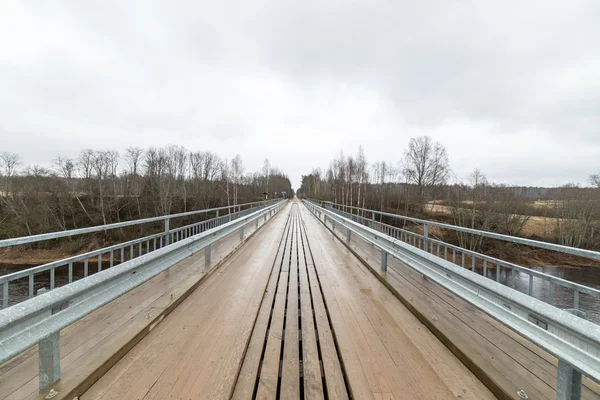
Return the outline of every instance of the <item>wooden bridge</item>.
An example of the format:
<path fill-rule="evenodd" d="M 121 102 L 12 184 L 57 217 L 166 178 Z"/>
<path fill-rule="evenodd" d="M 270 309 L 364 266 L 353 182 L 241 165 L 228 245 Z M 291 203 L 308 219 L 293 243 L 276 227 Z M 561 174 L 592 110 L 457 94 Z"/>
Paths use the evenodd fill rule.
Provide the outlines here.
<path fill-rule="evenodd" d="M 557 358 L 395 259 L 389 258 L 386 271 L 372 266 L 381 264 L 381 251 L 370 244 L 349 238 L 348 242 L 314 216 L 301 201 L 291 201 L 269 221 L 244 238 L 232 234 L 212 246 L 209 258 L 203 249 L 60 331 L 60 380 L 38 394 L 38 350 L 36 345 L 0 366 L 0 399 L 56 398 L 71 399 L 345 399 L 557 399 Z M 584 376 L 581 397 L 585 399 L 600 399 L 600 386 Z"/>

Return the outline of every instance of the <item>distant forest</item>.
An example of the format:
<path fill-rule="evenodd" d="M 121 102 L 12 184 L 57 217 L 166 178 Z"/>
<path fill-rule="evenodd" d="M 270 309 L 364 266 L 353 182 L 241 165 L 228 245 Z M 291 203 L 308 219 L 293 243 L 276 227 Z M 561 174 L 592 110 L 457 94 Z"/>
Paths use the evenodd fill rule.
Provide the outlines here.
<path fill-rule="evenodd" d="M 325 170 L 318 168 L 303 176 L 298 195 L 320 200 L 332 201 L 339 204 L 386 211 L 500 233 L 552 241 L 565 245 L 600 250 L 600 174 L 588 176 L 590 186 L 586 187 L 570 184 L 552 188 L 507 186 L 489 182 L 484 173 L 476 168 L 466 180 L 453 179 L 448 155 L 444 146 L 425 136 L 411 139 L 400 161 L 394 164 L 383 161 L 368 162 L 361 146 L 355 155 L 340 155 L 332 160 Z M 481 241 L 468 235 L 445 239 L 475 250 L 482 246 Z"/>
<path fill-rule="evenodd" d="M 263 200 L 266 192 L 270 198 L 293 196 L 291 183 L 288 177 L 265 160 L 261 171 L 246 173 L 241 156 L 228 160 L 208 151 L 191 151 L 182 146 L 144 149 L 130 146 L 123 155 L 116 151 L 83 149 L 75 159 L 58 156 L 50 168 L 22 165 L 20 156 L 13 153 L 0 153 L 0 239 L 57 231 L 220 206 L 227 206 Z"/>

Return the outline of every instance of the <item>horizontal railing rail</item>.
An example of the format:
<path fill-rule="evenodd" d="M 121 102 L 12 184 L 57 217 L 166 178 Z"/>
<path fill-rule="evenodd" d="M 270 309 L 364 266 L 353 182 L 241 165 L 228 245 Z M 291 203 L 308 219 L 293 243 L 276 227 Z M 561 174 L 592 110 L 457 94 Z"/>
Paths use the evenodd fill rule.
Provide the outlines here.
<path fill-rule="evenodd" d="M 311 201 L 303 202 L 315 216 L 325 224 L 329 223 L 334 233 L 341 225 L 346 231 L 346 239 L 350 241 L 351 235 L 355 235 L 381 250 L 381 269 L 387 271 L 388 254 L 419 273 L 463 299 L 559 359 L 557 382 L 557 399 L 577 399 L 581 392 L 582 373 L 595 381 L 600 381 L 600 327 L 590 322 L 522 293 L 491 280 L 402 241 L 340 215 Z"/>
<path fill-rule="evenodd" d="M 38 344 L 39 364 L 39 377 L 40 393 L 60 378 L 60 331 L 99 308 L 144 283 L 179 262 L 203 249 L 205 250 L 205 263 L 210 265 L 211 245 L 229 235 L 239 231 L 244 240 L 244 227 L 252 223 L 258 228 L 261 218 L 265 222 L 285 206 L 287 201 L 283 200 L 243 217 L 189 237 L 142 256 L 23 302 L 0 312 L 0 363 L 11 359 L 34 345 Z"/>
<path fill-rule="evenodd" d="M 359 212 L 371 214 L 373 221 L 376 215 L 384 216 L 411 222 L 422 225 L 426 227 L 434 226 L 443 229 L 453 230 L 457 232 L 461 232 L 483 237 L 505 241 L 524 245 L 583 257 L 595 260 L 600 260 L 600 252 L 561 245 L 542 241 L 507 235 L 448 224 L 409 217 L 391 213 L 352 206 L 343 205 L 331 202 L 309 199 L 312 201 L 341 211 L 346 210 L 355 210 Z"/>
<path fill-rule="evenodd" d="M 346 212 L 336 208 L 327 208 L 339 215 L 375 229 L 388 235 L 447 260 L 451 258 L 453 263 L 466 267 L 465 256 L 469 256 L 471 260 L 471 271 L 476 272 L 480 270 L 483 276 L 492 279 L 488 274 L 488 270 L 495 269 L 494 279 L 498 282 L 500 281 L 501 268 L 508 270 L 510 275 L 510 287 L 516 289 L 514 271 L 528 275 L 526 293 L 532 297 L 534 290 L 534 278 L 546 281 L 550 285 L 545 299 L 539 298 L 555 306 L 555 286 L 565 288 L 571 291 L 573 300 L 572 309 L 580 312 L 580 294 L 588 295 L 596 299 L 600 299 L 600 290 L 525 267 L 503 260 L 445 242 L 435 238 L 417 233 L 355 214 Z M 460 255 L 460 263 L 455 259 Z M 428 232 L 428 228 L 424 228 L 424 232 Z M 600 308 L 600 300 L 596 305 Z M 475 268 L 480 264 L 482 268 Z M 583 312 L 576 315 L 583 316 Z"/>
<path fill-rule="evenodd" d="M 225 223 L 266 207 L 266 203 L 254 207 L 202 221 L 113 245 L 74 256 L 0 276 L 0 287 L 2 291 L 2 308 L 6 308 L 26 299 L 34 297 L 35 293 L 36 275 L 49 272 L 48 287 L 41 287 L 42 291 L 55 289 L 57 285 L 56 273 L 66 269 L 67 280 L 62 279 L 64 285 L 77 280 L 76 263 L 84 263 L 78 268 L 84 272 L 79 274 L 82 279 L 90 274 L 89 261 L 95 259 L 97 266 L 97 272 L 156 250 L 163 247 L 169 243 L 173 243 L 190 236 L 221 225 Z M 11 290 L 18 292 L 11 300 Z M 27 283 L 14 282 L 27 278 Z M 21 292 L 26 287 L 26 294 Z"/>
<path fill-rule="evenodd" d="M 5 247 L 20 245 L 55 239 L 80 235 L 84 234 L 104 231 L 155 222 L 164 222 L 165 226 L 165 231 L 169 231 L 169 222 L 171 219 L 185 217 L 212 212 L 216 212 L 218 217 L 221 210 L 234 210 L 237 208 L 240 212 L 242 207 L 253 207 L 257 205 L 273 202 L 277 200 L 268 200 L 221 207 L 192 211 L 181 213 L 147 218 L 96 226 L 48 233 L 34 235 L 0 240 L 0 248 Z"/>

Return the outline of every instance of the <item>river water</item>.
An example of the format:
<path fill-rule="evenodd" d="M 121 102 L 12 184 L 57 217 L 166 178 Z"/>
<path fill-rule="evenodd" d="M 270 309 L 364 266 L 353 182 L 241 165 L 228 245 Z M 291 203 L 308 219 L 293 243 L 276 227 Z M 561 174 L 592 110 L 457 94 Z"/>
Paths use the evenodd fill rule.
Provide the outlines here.
<path fill-rule="evenodd" d="M 595 288 L 600 290 L 600 267 L 591 266 L 582 268 L 558 267 L 533 267 L 532 269 L 567 280 Z M 580 294 L 580 304 L 579 309 L 586 312 L 588 320 L 600 325 L 600 299 L 596 299 L 584 294 Z M 9 304 L 15 304 L 26 299 L 28 295 L 28 281 L 26 277 L 9 285 Z M 565 288 L 555 287 L 554 305 L 563 309 L 573 308 L 573 292 Z M 548 282 L 534 277 L 533 296 L 541 300 L 548 301 L 549 286 Z M 515 288 L 527 294 L 529 279 L 529 274 L 514 272 Z M 35 275 L 34 292 L 42 288 L 50 288 L 50 274 L 48 272 Z M 62 286 L 68 283 L 68 270 L 66 266 L 57 269 L 55 276 L 56 287 Z M 32 267 L 32 265 L 24 265 L 17 268 L 4 264 L 0 264 L 0 276 L 13 272 Z M 73 271 L 74 281 L 83 277 L 83 263 L 80 264 L 74 264 Z M 506 274 L 503 269 L 500 275 L 500 282 L 504 284 L 510 284 L 510 274 Z M 97 271 L 97 264 L 90 259 L 89 270 L 90 275 Z M 489 279 L 495 279 L 495 270 L 489 269 L 488 274 Z"/>
<path fill-rule="evenodd" d="M 9 283 L 9 305 L 13 305 L 27 299 L 29 291 L 28 278 L 26 277 Z M 50 289 L 50 271 L 35 274 L 34 283 L 34 293 L 43 288 Z M 55 269 L 55 286 L 58 287 L 68 284 L 68 266 L 66 265 Z M 20 271 L 33 267 L 38 265 L 20 265 L 17 267 L 4 263 L 0 263 L 0 276 Z M 73 263 L 73 280 L 75 281 L 84 277 L 84 266 L 83 262 Z M 89 260 L 88 271 L 88 276 L 97 272 L 97 261 L 93 260 Z"/>
<path fill-rule="evenodd" d="M 600 290 L 600 267 L 595 266 L 577 268 L 567 267 L 531 267 L 531 269 L 541 272 L 573 282 L 588 286 Z M 579 309 L 587 314 L 588 320 L 600 325 L 600 299 L 594 298 L 585 294 L 580 294 L 579 305 Z M 563 309 L 569 309 L 573 308 L 573 291 L 566 288 L 555 286 L 553 306 Z M 538 278 L 534 278 L 533 289 L 533 296 L 539 300 L 548 301 L 550 288 L 549 282 Z M 527 293 L 529 282 L 529 275 L 525 273 L 514 272 L 515 288 L 523 293 Z M 510 274 L 506 274 L 503 269 L 499 279 L 502 284 L 510 285 Z M 495 269 L 489 269 L 488 274 L 489 279 L 495 279 Z"/>

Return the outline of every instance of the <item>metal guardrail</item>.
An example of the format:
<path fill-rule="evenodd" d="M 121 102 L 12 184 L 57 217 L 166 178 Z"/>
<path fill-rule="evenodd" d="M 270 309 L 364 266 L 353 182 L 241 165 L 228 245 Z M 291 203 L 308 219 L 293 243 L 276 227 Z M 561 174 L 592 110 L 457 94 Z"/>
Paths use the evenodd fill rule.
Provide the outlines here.
<path fill-rule="evenodd" d="M 18 303 L 18 300 L 11 303 L 10 295 L 11 283 L 19 284 L 18 280 L 27 280 L 27 299 L 35 296 L 35 279 L 36 275 L 50 272 L 49 287 L 43 289 L 52 290 L 56 288 L 56 273 L 58 269 L 68 269 L 67 283 L 72 283 L 78 276 L 73 274 L 77 263 L 83 262 L 83 277 L 87 277 L 89 273 L 89 259 L 95 259 L 97 263 L 97 272 L 148 253 L 191 236 L 219 226 L 225 223 L 266 207 L 268 203 L 249 203 L 235 207 L 238 211 L 218 216 L 219 211 L 224 208 L 193 211 L 194 214 L 216 212 L 217 217 L 169 230 L 169 223 L 166 223 L 164 231 L 159 233 L 117 244 L 82 254 L 12 273 L 0 276 L 0 286 L 2 290 L 2 309 Z M 181 213 L 158 218 L 167 221 L 172 218 L 183 216 Z M 147 223 L 147 220 L 137 220 L 125 223 Z M 87 229 L 102 230 L 103 226 L 86 228 Z M 241 210 L 241 206 L 248 206 L 253 207 Z"/>
<path fill-rule="evenodd" d="M 344 217 L 311 201 L 304 201 L 310 211 L 325 224 L 330 223 L 334 232 L 337 225 L 346 228 L 348 241 L 352 234 L 381 249 L 381 269 L 387 270 L 388 254 L 397 259 L 435 283 L 445 288 L 558 358 L 557 400 L 579 399 L 581 395 L 582 373 L 600 383 L 600 326 L 594 324 L 569 313 L 479 275 L 435 255 Z"/>
<path fill-rule="evenodd" d="M 0 363 L 7 361 L 38 343 L 39 363 L 39 381 L 40 393 L 60 378 L 60 331 L 99 308 L 156 276 L 182 260 L 205 248 L 205 262 L 210 264 L 211 254 L 211 245 L 223 238 L 238 231 L 243 239 L 245 226 L 255 222 L 257 229 L 261 219 L 265 222 L 285 206 L 287 201 L 283 200 L 246 216 L 186 238 L 142 256 L 23 302 L 0 312 Z"/>
<path fill-rule="evenodd" d="M 368 226 L 395 238 L 447 260 L 451 258 L 452 262 L 466 268 L 466 255 L 471 259 L 471 271 L 478 272 L 477 265 L 483 265 L 480 270 L 484 277 L 488 277 L 488 270 L 495 268 L 494 279 L 499 282 L 502 268 L 506 269 L 510 275 L 510 287 L 516 289 L 514 271 L 528 275 L 526 294 L 532 296 L 534 291 L 534 278 L 548 282 L 549 288 L 545 301 L 554 306 L 555 301 L 555 286 L 561 287 L 572 291 L 573 300 L 572 307 L 580 317 L 584 315 L 580 310 L 580 295 L 584 294 L 599 300 L 597 304 L 600 308 L 600 290 L 560 278 L 477 252 L 459 247 L 434 238 L 429 235 L 429 226 L 436 226 L 498 239 L 498 236 L 515 239 L 510 241 L 514 242 L 519 239 L 520 243 L 539 248 L 539 243 L 543 243 L 545 249 L 559 251 L 565 253 L 574 254 L 580 250 L 585 252 L 592 259 L 600 258 L 600 253 L 587 250 L 566 247 L 549 243 L 486 232 L 423 220 L 416 219 L 388 213 L 354 207 L 347 208 L 372 214 L 370 219 L 343 210 L 344 206 L 328 202 L 322 202 L 328 209 L 344 217 Z M 423 235 L 377 221 L 373 217 L 378 214 L 423 224 Z M 574 251 L 564 251 L 570 248 Z M 456 256 L 460 257 L 458 262 Z"/>
<path fill-rule="evenodd" d="M 181 213 L 122 222 L 77 229 L 35 235 L 8 239 L 0 240 L 0 248 L 25 244 L 84 234 L 109 230 L 131 226 L 161 221 L 164 222 L 166 232 L 169 232 L 169 223 L 171 219 L 178 218 L 212 212 L 216 212 L 217 218 L 221 210 L 234 210 L 237 208 L 240 212 L 242 207 L 250 206 L 250 208 L 257 205 L 274 202 L 275 200 L 254 202 L 208 209 L 198 210 Z"/>
<path fill-rule="evenodd" d="M 433 226 L 444 229 L 447 229 L 470 234 L 534 247 L 579 256 L 596 260 L 600 260 L 600 252 L 577 248 L 540 241 L 479 230 L 448 224 L 425 220 L 389 213 L 352 206 L 341 205 L 336 203 L 309 199 L 311 201 L 327 205 L 333 208 L 341 211 L 346 210 L 357 210 L 357 211 L 370 214 L 375 221 L 375 215 L 384 216 L 407 221 L 423 225 L 426 232 L 428 227 Z"/>

